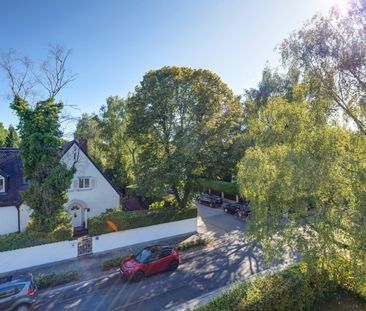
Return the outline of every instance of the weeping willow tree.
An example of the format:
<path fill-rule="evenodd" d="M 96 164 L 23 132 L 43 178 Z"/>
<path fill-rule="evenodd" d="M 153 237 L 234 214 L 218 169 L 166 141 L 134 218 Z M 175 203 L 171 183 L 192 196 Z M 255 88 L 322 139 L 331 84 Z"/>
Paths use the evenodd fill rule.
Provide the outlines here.
<path fill-rule="evenodd" d="M 326 122 L 319 122 L 319 111 L 314 108 L 313 104 L 303 100 L 289 103 L 284 97 L 272 98 L 266 107 L 259 110 L 258 118 L 251 120 L 249 134 L 255 142 L 255 146 L 248 149 L 240 163 L 238 180 L 242 194 L 249 198 L 253 213 L 247 233 L 253 240 L 262 242 L 268 258 L 281 256 L 289 251 L 299 252 L 304 259 L 316 265 L 327 266 L 335 278 L 339 278 L 342 283 L 352 284 L 353 289 L 366 296 L 366 260 L 366 136 L 335 124 L 330 125 Z"/>

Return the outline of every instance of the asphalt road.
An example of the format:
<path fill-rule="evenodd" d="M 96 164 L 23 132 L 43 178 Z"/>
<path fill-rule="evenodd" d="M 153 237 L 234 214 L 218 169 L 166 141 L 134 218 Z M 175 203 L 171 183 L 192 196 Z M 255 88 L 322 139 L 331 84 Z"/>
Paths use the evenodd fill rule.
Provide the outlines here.
<path fill-rule="evenodd" d="M 260 255 L 260 249 L 252 248 L 247 245 L 243 234 L 244 223 L 233 216 L 225 214 L 221 209 L 212 209 L 208 207 L 199 206 L 201 218 L 198 220 L 199 232 L 210 237 L 215 243 L 207 249 L 197 250 L 182 256 L 182 261 L 177 271 L 164 273 L 149 277 L 138 283 L 131 283 L 121 280 L 118 275 L 91 283 L 85 283 L 80 286 L 57 291 L 41 296 L 35 307 L 36 311 L 81 310 L 124 310 L 143 311 L 168 309 L 189 300 L 238 280 L 266 269 Z"/>

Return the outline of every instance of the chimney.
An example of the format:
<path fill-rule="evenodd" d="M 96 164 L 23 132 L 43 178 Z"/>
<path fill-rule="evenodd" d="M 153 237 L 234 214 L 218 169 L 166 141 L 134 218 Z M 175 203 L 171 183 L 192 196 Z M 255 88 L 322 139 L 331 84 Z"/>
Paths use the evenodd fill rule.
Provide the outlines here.
<path fill-rule="evenodd" d="M 88 152 L 88 140 L 84 138 L 81 138 L 79 141 L 80 148 L 84 151 L 83 152 L 87 154 Z"/>

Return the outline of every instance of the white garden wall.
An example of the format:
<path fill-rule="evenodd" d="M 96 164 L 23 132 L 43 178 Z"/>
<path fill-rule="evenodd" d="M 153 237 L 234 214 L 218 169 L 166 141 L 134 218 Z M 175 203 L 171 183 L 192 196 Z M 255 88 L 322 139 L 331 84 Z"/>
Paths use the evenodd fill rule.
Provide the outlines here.
<path fill-rule="evenodd" d="M 189 219 L 156 225 L 117 232 L 105 234 L 99 236 L 93 237 L 93 253 L 97 253 L 141 243 L 192 233 L 197 232 L 197 217 Z M 77 258 L 78 254 L 78 240 L 66 241 L 25 248 L 11 251 L 0 252 L 0 274 L 8 272 L 60 261 L 64 260 Z"/>
<path fill-rule="evenodd" d="M 151 241 L 185 234 L 192 233 L 197 231 L 197 218 L 193 218 L 184 220 L 161 224 L 145 227 L 116 232 L 93 237 L 93 252 L 95 253 L 102 252 L 113 249 Z"/>
<path fill-rule="evenodd" d="M 18 231 L 18 212 L 16 207 L 14 206 L 10 206 L 6 207 L 0 207 L 0 235 L 6 234 Z"/>
<path fill-rule="evenodd" d="M 26 268 L 59 261 L 75 258 L 77 257 L 77 240 L 72 241 L 66 241 L 48 244 L 26 248 L 10 251 L 0 252 L 0 273 L 3 273 Z"/>

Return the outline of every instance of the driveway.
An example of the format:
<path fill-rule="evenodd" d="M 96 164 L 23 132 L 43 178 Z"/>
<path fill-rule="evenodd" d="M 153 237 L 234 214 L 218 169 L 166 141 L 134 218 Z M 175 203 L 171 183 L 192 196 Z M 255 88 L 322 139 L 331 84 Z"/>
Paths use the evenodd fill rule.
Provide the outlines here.
<path fill-rule="evenodd" d="M 34 310 L 44 311 L 49 310 L 55 311 L 62 310 L 129 310 L 137 311 L 142 310 L 146 311 L 165 310 L 238 280 L 241 280 L 266 268 L 260 254 L 260 250 L 247 245 L 243 236 L 244 223 L 233 216 L 225 214 L 221 209 L 213 209 L 203 206 L 199 206 L 198 229 L 200 233 L 210 237 L 214 243 L 202 249 L 198 249 L 182 255 L 182 261 L 177 271 L 164 273 L 147 278 L 139 283 L 129 283 L 121 280 L 118 274 L 106 278 L 95 282 L 85 282 L 80 285 L 65 289 L 56 290 L 42 295 Z"/>

